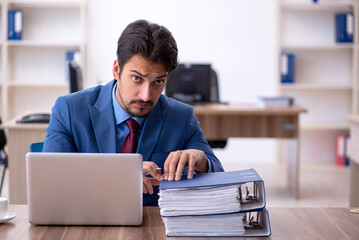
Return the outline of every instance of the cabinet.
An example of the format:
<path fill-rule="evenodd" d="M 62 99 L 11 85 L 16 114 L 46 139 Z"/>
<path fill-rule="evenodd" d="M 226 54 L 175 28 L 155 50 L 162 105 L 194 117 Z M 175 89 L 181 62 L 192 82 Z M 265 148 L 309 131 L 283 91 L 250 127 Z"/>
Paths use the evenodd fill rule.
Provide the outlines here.
<path fill-rule="evenodd" d="M 318 161 L 334 161 L 335 135 L 339 133 L 349 133 L 348 115 L 358 113 L 358 56 L 359 52 L 358 37 L 358 10 L 359 0 L 320 0 L 315 3 L 310 0 L 277 0 L 278 8 L 278 58 L 282 52 L 295 53 L 295 82 L 291 84 L 280 84 L 280 74 L 278 70 L 278 93 L 282 95 L 289 95 L 295 97 L 297 103 L 308 109 L 308 113 L 301 116 L 301 131 L 303 148 L 302 159 Z M 352 12 L 354 17 L 354 43 L 335 43 L 335 13 Z"/>
<path fill-rule="evenodd" d="M 60 96 L 69 92 L 65 74 L 65 66 L 66 52 L 77 50 L 81 52 L 81 60 L 83 80 L 86 78 L 85 60 L 85 0 L 37 0 L 33 1 L 29 0 L 4 0 L 0 3 L 1 9 L 1 78 L 0 82 L 1 92 L 1 101 L 0 114 L 4 120 L 8 120 L 25 112 L 34 111 L 44 111 L 49 112 L 55 101 Z M 23 31 L 21 40 L 7 40 L 8 10 L 19 9 L 23 11 Z"/>

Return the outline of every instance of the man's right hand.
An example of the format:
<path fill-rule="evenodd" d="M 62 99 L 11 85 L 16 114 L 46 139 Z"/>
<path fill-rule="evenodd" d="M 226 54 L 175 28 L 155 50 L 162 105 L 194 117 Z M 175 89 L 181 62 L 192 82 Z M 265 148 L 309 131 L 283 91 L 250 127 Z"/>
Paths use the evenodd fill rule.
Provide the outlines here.
<path fill-rule="evenodd" d="M 143 193 L 145 194 L 150 193 L 148 194 L 153 194 L 153 186 L 157 186 L 159 185 L 161 180 L 163 180 L 162 173 L 161 175 L 161 170 L 156 170 L 159 168 L 158 167 L 154 162 L 148 161 L 143 161 L 143 170 L 144 174 L 149 174 L 153 177 L 151 178 L 144 176 L 143 177 Z"/>

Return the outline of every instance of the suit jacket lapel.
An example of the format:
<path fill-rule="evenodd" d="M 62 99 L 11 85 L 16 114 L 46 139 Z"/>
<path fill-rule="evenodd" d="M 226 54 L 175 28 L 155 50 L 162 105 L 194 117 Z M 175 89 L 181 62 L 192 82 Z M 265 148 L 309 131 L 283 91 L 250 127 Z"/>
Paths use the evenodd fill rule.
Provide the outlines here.
<path fill-rule="evenodd" d="M 152 159 L 149 159 L 158 141 L 165 119 L 166 114 L 166 110 L 163 110 L 161 107 L 160 100 L 159 100 L 153 110 L 148 115 L 142 130 L 141 137 L 140 136 L 137 152 L 142 154 L 143 156 L 143 160 L 145 161 L 149 161 Z"/>
<path fill-rule="evenodd" d="M 98 148 L 100 153 L 116 153 L 116 129 L 115 120 L 112 103 L 112 89 L 115 82 L 111 80 L 111 82 L 105 85 L 102 89 L 94 105 L 89 105 L 89 110 L 91 117 L 93 129 L 95 136 Z"/>

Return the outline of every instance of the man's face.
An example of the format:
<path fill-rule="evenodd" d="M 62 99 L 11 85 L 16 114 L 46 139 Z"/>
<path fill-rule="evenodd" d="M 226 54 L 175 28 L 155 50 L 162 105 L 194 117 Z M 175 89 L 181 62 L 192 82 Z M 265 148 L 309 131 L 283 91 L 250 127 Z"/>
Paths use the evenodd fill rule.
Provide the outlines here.
<path fill-rule="evenodd" d="M 133 117 L 144 117 L 151 111 L 156 104 L 166 84 L 168 76 L 168 73 L 164 65 L 160 63 L 153 63 L 139 55 L 135 55 L 123 66 L 119 66 L 117 59 L 115 62 L 113 68 L 113 73 L 114 77 L 117 81 L 116 98 L 122 107 Z M 119 72 L 120 68 L 123 68 L 120 77 Z"/>

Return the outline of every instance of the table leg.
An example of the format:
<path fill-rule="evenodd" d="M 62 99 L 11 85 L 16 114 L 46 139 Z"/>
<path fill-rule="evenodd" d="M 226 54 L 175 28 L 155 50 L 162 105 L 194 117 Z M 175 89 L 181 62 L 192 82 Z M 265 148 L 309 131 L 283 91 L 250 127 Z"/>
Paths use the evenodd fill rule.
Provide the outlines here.
<path fill-rule="evenodd" d="M 287 142 L 287 181 L 289 190 L 293 196 L 297 199 L 299 199 L 300 195 L 300 181 L 299 177 L 300 165 L 299 144 L 299 139 L 289 139 L 285 142 Z"/>

